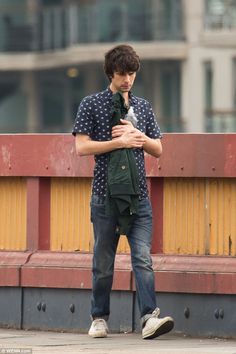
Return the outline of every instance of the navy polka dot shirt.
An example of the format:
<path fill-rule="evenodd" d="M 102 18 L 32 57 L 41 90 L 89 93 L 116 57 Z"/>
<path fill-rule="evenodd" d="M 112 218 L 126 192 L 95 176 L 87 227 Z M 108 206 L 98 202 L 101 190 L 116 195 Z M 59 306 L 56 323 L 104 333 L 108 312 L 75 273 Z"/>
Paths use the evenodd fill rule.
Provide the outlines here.
<path fill-rule="evenodd" d="M 111 134 L 110 118 L 111 119 L 112 92 L 108 87 L 106 90 L 86 97 L 83 99 L 79 107 L 72 133 L 75 137 L 76 134 L 87 134 L 92 140 L 99 141 L 107 141 L 112 139 Z M 135 96 L 130 92 L 130 106 L 132 106 L 137 119 L 137 129 L 144 133 L 149 137 L 155 139 L 162 137 L 158 124 L 152 109 L 150 103 L 143 99 Z M 104 153 L 106 154 L 95 155 L 95 163 L 94 176 L 92 190 L 93 195 L 106 196 L 107 174 L 108 159 L 109 153 Z M 148 193 L 146 181 L 144 154 L 143 149 L 133 149 L 138 171 L 139 177 L 140 199 L 144 199 L 148 197 Z"/>

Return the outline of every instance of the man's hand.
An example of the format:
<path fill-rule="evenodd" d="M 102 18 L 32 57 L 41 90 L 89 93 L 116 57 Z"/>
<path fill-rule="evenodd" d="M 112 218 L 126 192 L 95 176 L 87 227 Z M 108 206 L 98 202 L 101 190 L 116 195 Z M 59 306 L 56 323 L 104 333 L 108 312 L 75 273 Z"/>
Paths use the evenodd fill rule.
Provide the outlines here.
<path fill-rule="evenodd" d="M 120 121 L 122 124 L 117 125 L 112 128 L 112 137 L 113 141 L 119 141 L 122 147 L 127 148 L 143 148 L 145 152 L 155 157 L 160 157 L 162 150 L 162 145 L 160 139 L 152 139 L 148 137 L 143 133 L 137 129 L 133 127 L 132 123 L 128 121 L 121 119 Z"/>
<path fill-rule="evenodd" d="M 124 148 L 142 148 L 144 143 L 145 143 L 145 135 L 137 129 L 133 127 L 132 123 L 128 121 L 121 119 L 120 121 L 122 124 L 114 126 L 112 129 L 112 138 L 114 139 L 118 139 L 122 142 L 121 143 Z"/>
<path fill-rule="evenodd" d="M 127 148 L 142 148 L 145 142 L 146 141 L 145 136 L 143 133 L 135 129 L 134 131 L 128 131 L 123 134 L 119 137 L 113 140 L 118 139 L 121 141 L 122 147 Z"/>
<path fill-rule="evenodd" d="M 117 125 L 112 128 L 112 138 L 116 138 L 121 136 L 122 135 L 127 132 L 134 132 L 136 130 L 133 126 L 131 122 L 121 119 L 120 121 L 122 124 Z"/>

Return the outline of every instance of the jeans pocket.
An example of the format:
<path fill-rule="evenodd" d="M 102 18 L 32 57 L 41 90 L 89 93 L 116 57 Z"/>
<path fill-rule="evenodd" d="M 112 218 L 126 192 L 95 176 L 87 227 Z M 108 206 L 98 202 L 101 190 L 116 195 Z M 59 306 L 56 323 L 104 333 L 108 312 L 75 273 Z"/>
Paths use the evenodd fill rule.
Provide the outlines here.
<path fill-rule="evenodd" d="M 105 214 L 105 198 L 104 196 L 92 195 L 90 203 L 90 208 L 91 212 L 90 215 L 90 220 L 93 224 L 94 221 L 94 218 L 98 218 L 103 215 Z"/>
<path fill-rule="evenodd" d="M 90 204 L 91 208 L 93 206 L 91 205 L 96 205 L 101 206 L 105 204 L 105 197 L 103 196 L 96 195 L 92 195 L 91 197 Z"/>

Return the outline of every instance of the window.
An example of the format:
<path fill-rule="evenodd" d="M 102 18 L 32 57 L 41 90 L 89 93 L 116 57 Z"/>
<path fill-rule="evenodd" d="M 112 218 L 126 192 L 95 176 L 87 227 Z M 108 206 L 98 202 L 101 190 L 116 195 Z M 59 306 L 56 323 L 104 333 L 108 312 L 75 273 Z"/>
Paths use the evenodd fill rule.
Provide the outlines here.
<path fill-rule="evenodd" d="M 236 28 L 236 0 L 205 0 L 205 27 L 211 29 L 211 30 L 228 29 Z"/>
<path fill-rule="evenodd" d="M 97 64 L 85 64 L 61 69 L 40 72 L 38 75 L 40 90 L 39 101 L 40 99 L 41 117 L 41 125 L 38 130 L 41 132 L 57 133 L 64 132 L 71 132 L 72 128 L 80 102 L 83 98 L 93 92 L 101 90 L 105 87 L 104 82 L 104 76 L 102 76 L 102 66 L 97 69 Z"/>
<path fill-rule="evenodd" d="M 0 133 L 20 133 L 27 132 L 26 122 L 27 116 L 27 100 L 25 96 L 21 87 L 21 75 L 14 73 L 1 73 L 0 90 Z"/>
<path fill-rule="evenodd" d="M 58 49 L 66 47 L 67 35 L 68 35 L 67 30 L 68 26 L 65 6 L 62 6 L 63 2 L 62 0 L 53 0 L 47 1 L 43 0 L 43 6 L 41 10 L 38 14 L 38 39 L 37 37 L 38 45 L 37 49 L 42 50 L 47 50 Z"/>
<path fill-rule="evenodd" d="M 44 80 L 41 84 L 41 88 L 42 110 L 42 117 L 43 131 L 45 128 L 49 131 L 50 129 L 54 131 L 61 131 L 63 127 L 64 115 L 64 103 L 65 91 L 64 84 L 63 80 L 58 79 L 54 78 L 53 80 L 48 79 Z"/>
<path fill-rule="evenodd" d="M 204 62 L 204 89 L 205 111 L 205 115 L 206 131 L 209 132 L 221 133 L 232 132 L 236 132 L 236 97 L 234 102 L 235 107 L 230 110 L 224 110 L 226 109 L 218 110 L 214 110 L 213 99 L 213 84 L 214 74 L 211 62 Z M 236 87 L 236 80 L 234 74 L 234 84 Z M 235 74 L 236 72 L 236 64 L 235 66 Z M 234 96 L 235 94 L 235 88 L 234 90 Z"/>
<path fill-rule="evenodd" d="M 183 8 L 181 0 L 159 0 L 156 4 L 156 11 L 152 13 L 153 20 L 151 21 L 155 24 L 153 28 L 155 32 L 155 39 L 162 40 L 180 40 L 184 38 L 183 31 Z"/>
<path fill-rule="evenodd" d="M 160 75 L 161 83 L 161 111 L 162 119 L 163 131 L 172 132 L 179 132 L 184 131 L 184 127 L 180 115 L 180 70 L 179 63 L 172 63 L 164 62 L 161 67 L 161 77 Z"/>
<path fill-rule="evenodd" d="M 27 15 L 27 1 L 25 0 L 17 1 L 19 0 L 13 0 L 9 1 L 5 0 L 1 0 L 0 5 L 0 51 L 13 52 L 20 52 L 31 51 L 33 47 L 33 36 L 34 36 L 32 23 L 31 24 Z"/>

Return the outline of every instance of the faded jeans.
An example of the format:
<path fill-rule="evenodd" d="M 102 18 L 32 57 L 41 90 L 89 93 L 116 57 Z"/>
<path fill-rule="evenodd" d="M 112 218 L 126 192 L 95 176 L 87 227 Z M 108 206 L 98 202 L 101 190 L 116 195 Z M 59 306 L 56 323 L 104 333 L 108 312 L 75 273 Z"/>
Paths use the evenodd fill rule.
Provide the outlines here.
<path fill-rule="evenodd" d="M 92 270 L 93 276 L 93 283 L 91 307 L 91 314 L 92 318 L 101 318 L 108 319 L 110 312 L 110 294 L 112 286 L 113 278 L 115 256 L 119 239 L 119 235 L 116 232 L 116 221 L 115 217 L 105 216 L 105 198 L 94 194 L 91 199 L 91 220 L 93 224 L 94 232 L 94 245 L 93 266 Z M 132 266 L 135 278 L 136 289 L 141 318 L 141 322 L 144 322 L 156 308 L 156 300 L 154 284 L 154 275 L 152 267 L 152 260 L 150 255 L 150 251 L 152 238 L 152 211 L 149 199 L 142 199 L 139 203 L 139 207 L 137 217 L 135 218 L 129 234 L 127 237 L 131 251 L 131 258 Z"/>

